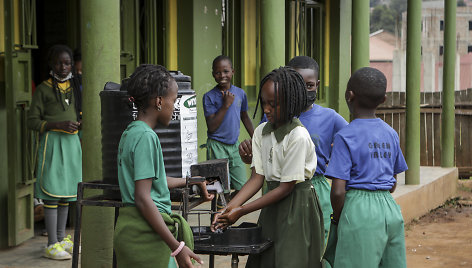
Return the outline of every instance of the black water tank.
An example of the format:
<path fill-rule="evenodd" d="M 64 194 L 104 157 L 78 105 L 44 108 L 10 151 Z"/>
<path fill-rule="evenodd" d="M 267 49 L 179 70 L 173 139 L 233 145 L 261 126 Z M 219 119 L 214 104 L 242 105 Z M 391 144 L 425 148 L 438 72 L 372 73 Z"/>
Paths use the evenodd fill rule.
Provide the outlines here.
<path fill-rule="evenodd" d="M 158 136 L 162 147 L 166 174 L 173 177 L 183 177 L 190 172 L 190 165 L 197 163 L 197 125 L 196 102 L 195 92 L 191 88 L 191 77 L 184 75 L 178 71 L 170 71 L 177 82 L 179 88 L 178 92 L 178 96 L 171 122 L 167 128 L 159 127 L 154 130 Z M 108 82 L 105 86 L 104 90 L 100 93 L 101 102 L 102 130 L 102 157 L 103 179 L 105 183 L 112 184 L 118 184 L 117 163 L 117 152 L 121 135 L 131 121 L 136 120 L 137 114 L 137 110 L 129 99 L 129 96 L 126 91 L 122 91 L 119 84 Z"/>

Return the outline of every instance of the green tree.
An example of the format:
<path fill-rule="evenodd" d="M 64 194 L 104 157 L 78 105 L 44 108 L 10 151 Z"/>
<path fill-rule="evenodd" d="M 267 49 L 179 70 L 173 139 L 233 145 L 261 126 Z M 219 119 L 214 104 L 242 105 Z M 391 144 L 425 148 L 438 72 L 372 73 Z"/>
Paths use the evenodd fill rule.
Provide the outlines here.
<path fill-rule="evenodd" d="M 370 24 L 370 32 L 373 32 L 378 30 L 383 29 L 392 33 L 394 33 L 395 29 L 395 25 L 396 21 L 395 16 L 396 15 L 395 11 L 389 8 L 385 5 L 379 5 L 375 7 L 371 13 Z"/>

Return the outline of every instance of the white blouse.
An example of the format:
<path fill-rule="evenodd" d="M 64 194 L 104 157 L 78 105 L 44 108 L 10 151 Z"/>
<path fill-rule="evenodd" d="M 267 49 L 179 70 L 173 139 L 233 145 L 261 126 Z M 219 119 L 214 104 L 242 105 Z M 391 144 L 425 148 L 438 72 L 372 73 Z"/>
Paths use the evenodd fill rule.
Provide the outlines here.
<path fill-rule="evenodd" d="M 308 132 L 305 127 L 299 126 L 296 127 L 286 134 L 281 142 L 277 142 L 274 132 L 270 132 L 270 134 L 262 135 L 262 130 L 267 123 L 262 123 L 255 129 L 252 142 L 253 157 L 251 167 L 255 167 L 255 173 L 265 176 L 266 181 L 278 181 L 283 182 L 298 181 L 302 181 L 311 179 L 316 169 L 317 163 L 317 159 L 314 145 Z"/>

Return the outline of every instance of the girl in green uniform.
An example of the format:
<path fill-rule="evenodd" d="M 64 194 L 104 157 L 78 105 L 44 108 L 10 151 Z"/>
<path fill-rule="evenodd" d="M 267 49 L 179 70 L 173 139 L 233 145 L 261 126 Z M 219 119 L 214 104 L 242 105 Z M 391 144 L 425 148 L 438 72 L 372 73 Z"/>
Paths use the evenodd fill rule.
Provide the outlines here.
<path fill-rule="evenodd" d="M 65 45 L 55 45 L 49 50 L 48 61 L 50 72 L 50 78 L 39 85 L 34 94 L 28 117 L 28 128 L 39 132 L 38 161 L 36 172 L 35 197 L 44 200 L 45 223 L 48 234 L 48 245 L 43 253 L 45 257 L 59 260 L 71 258 L 73 246 L 70 236 L 65 237 L 65 229 L 70 201 L 76 201 L 77 184 L 82 180 L 82 154 L 78 131 L 80 127 L 81 115 L 81 93 L 78 80 L 72 72 L 73 68 L 73 58 L 72 51 Z"/>
<path fill-rule="evenodd" d="M 153 130 L 157 125 L 168 126 L 171 119 L 177 97 L 178 87 L 176 82 L 164 67 L 153 65 L 140 65 L 123 86 L 127 90 L 138 110 L 137 120 L 130 123 L 121 136 L 118 152 L 118 177 L 122 201 L 125 205 L 120 211 L 114 235 L 114 246 L 116 253 L 118 267 L 176 267 L 172 257 L 176 257 L 179 267 L 193 267 L 192 259 L 202 263 L 199 257 L 192 252 L 193 244 L 193 235 L 188 224 L 180 215 L 172 214 L 169 188 L 185 186 L 185 179 L 166 177 L 161 146 L 157 135 Z M 213 196 L 208 194 L 203 182 L 200 186 L 207 200 L 211 200 Z"/>
<path fill-rule="evenodd" d="M 252 172 L 251 177 L 241 190 L 231 201 L 223 212 L 216 217 L 212 225 L 213 230 L 224 228 L 234 223 L 242 216 L 262 208 L 258 223 L 262 226 L 262 236 L 273 241 L 274 245 L 259 255 L 250 255 L 246 267 L 278 268 L 297 267 L 322 267 L 321 258 L 324 248 L 324 240 L 322 214 L 317 196 L 310 181 L 316 169 L 317 163 L 315 147 L 307 130 L 300 122 L 297 117 L 301 114 L 307 105 L 307 94 L 306 85 L 301 75 L 289 67 L 283 67 L 274 70 L 262 80 L 259 95 L 259 101 L 267 118 L 268 122 L 260 124 L 254 132 L 252 143 Z M 244 204 L 248 200 L 256 194 L 266 180 L 269 192 L 254 201 Z"/>

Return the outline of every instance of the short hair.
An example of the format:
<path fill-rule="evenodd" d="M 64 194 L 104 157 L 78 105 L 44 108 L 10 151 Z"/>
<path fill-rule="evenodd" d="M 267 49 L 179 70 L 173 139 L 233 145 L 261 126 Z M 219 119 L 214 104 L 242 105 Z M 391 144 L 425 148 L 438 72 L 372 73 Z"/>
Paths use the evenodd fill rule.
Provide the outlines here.
<path fill-rule="evenodd" d="M 134 72 L 129 78 L 124 81 L 122 86 L 127 90 L 128 94 L 132 97 L 137 109 L 143 111 L 147 109 L 149 104 L 149 99 L 161 96 L 167 96 L 170 80 L 174 79 L 165 67 L 159 65 L 147 64 L 139 65 Z"/>
<path fill-rule="evenodd" d="M 298 69 L 311 69 L 315 71 L 317 76 L 319 76 L 319 66 L 317 62 L 312 58 L 307 56 L 295 56 L 289 61 L 287 65 L 293 68 Z"/>
<path fill-rule="evenodd" d="M 280 118 L 285 122 L 291 121 L 295 117 L 299 117 L 300 115 L 305 109 L 307 105 L 307 92 L 306 85 L 302 76 L 291 67 L 286 66 L 275 69 L 264 77 L 261 81 L 254 117 L 255 117 L 259 103 L 262 107 L 262 102 L 261 91 L 264 84 L 269 80 L 274 81 L 275 99 L 276 107 L 278 101 L 281 101 L 280 105 L 282 114 Z"/>
<path fill-rule="evenodd" d="M 229 61 L 231 68 L 233 68 L 233 64 L 231 59 L 228 56 L 224 55 L 220 55 L 216 57 L 213 61 L 212 65 L 212 69 L 214 69 L 216 64 L 222 61 Z"/>
<path fill-rule="evenodd" d="M 356 96 L 358 97 L 359 103 L 362 107 L 373 109 L 382 103 L 384 99 L 386 91 L 387 81 L 385 75 L 380 71 L 374 68 L 369 67 L 365 67 L 359 69 L 352 74 L 347 84 L 347 91 L 353 91 Z"/>

